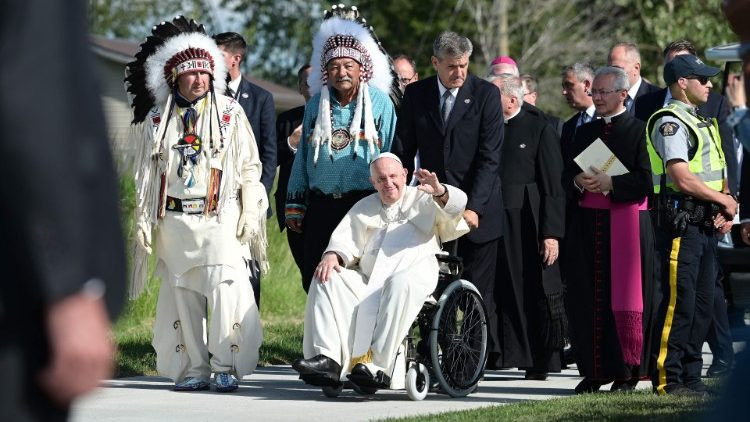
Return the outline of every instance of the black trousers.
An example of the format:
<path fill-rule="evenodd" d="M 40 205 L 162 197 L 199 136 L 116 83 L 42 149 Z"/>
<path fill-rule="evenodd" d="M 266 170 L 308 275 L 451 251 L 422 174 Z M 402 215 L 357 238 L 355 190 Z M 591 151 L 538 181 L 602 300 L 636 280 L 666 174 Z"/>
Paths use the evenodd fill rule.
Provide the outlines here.
<path fill-rule="evenodd" d="M 301 273 L 302 269 L 304 256 L 304 233 L 299 233 L 292 230 L 286 229 L 287 238 L 287 242 L 289 246 L 292 256 L 298 268 Z"/>
<path fill-rule="evenodd" d="M 249 273 L 249 280 L 253 290 L 256 305 L 260 310 L 261 286 L 261 272 L 257 261 L 253 260 L 247 260 L 246 263 Z"/>
<path fill-rule="evenodd" d="M 302 277 L 303 289 L 308 292 L 316 268 L 329 242 L 331 235 L 338 224 L 355 203 L 370 194 L 370 192 L 360 192 L 341 198 L 336 198 L 325 196 L 315 196 L 311 197 L 302 223 L 304 252 L 303 250 Z"/>
<path fill-rule="evenodd" d="M 671 385 L 684 384 L 688 385 L 700 381 L 702 365 L 702 345 L 706 337 L 713 313 L 714 288 L 716 280 L 716 255 L 717 241 L 712 230 L 704 230 L 695 225 L 689 224 L 684 234 L 679 237 L 673 237 L 665 231 L 657 229 L 656 234 L 657 249 L 660 255 L 661 296 L 655 335 L 660 337 L 654 341 L 655 346 L 652 352 L 655 356 L 656 367 L 651 381 L 659 394 L 665 394 Z"/>
<path fill-rule="evenodd" d="M 489 338 L 487 352 L 489 357 L 498 356 L 501 352 L 499 334 L 499 322 L 497 306 L 495 300 L 495 275 L 499 250 L 502 238 L 483 243 L 475 243 L 464 237 L 459 239 L 457 253 L 462 258 L 464 266 L 463 278 L 473 283 L 477 288 L 486 306 Z"/>
<path fill-rule="evenodd" d="M 713 356 L 713 362 L 720 360 L 730 366 L 734 359 L 734 352 L 732 346 L 732 339 L 728 315 L 727 304 L 723 284 L 723 275 L 719 266 L 717 265 L 717 274 L 714 292 L 713 311 L 713 315 L 706 339 Z"/>
<path fill-rule="evenodd" d="M 304 249 L 303 238 L 303 234 L 287 229 L 287 241 L 294 260 L 300 271 L 302 271 L 303 253 Z M 261 275 L 259 267 L 255 261 L 250 261 L 248 265 L 250 273 L 250 282 L 253 288 L 256 304 L 260 310 Z"/>

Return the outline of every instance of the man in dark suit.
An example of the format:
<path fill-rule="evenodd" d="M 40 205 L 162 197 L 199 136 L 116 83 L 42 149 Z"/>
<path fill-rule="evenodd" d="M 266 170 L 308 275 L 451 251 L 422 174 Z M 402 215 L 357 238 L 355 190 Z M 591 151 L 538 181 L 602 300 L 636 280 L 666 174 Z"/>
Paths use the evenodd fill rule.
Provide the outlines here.
<path fill-rule="evenodd" d="M 5 387 L 0 395 L 0 419 L 16 421 L 64 421 L 73 400 L 95 388 L 101 379 L 111 376 L 113 349 L 109 334 L 109 319 L 117 316 L 124 302 L 125 276 L 125 255 L 118 210 L 118 188 L 108 145 L 86 29 L 84 1 L 50 3 L 40 0 L 4 1 L 0 22 L 5 29 L 0 37 L 0 52 L 14 60 L 7 60 L 0 75 L 0 155 L 4 158 L 0 174 L 0 222 L 0 262 L 3 272 L 0 282 L 0 373 L 4 374 Z M 46 96 L 42 102 L 23 85 L 26 80 L 33 80 L 36 88 Z"/>
<path fill-rule="evenodd" d="M 503 134 L 503 124 L 499 90 L 495 86 L 468 73 L 469 58 L 472 52 L 471 40 L 452 32 L 442 32 L 433 43 L 432 63 L 438 75 L 407 85 L 396 129 L 397 136 L 393 149 L 411 171 L 415 153 L 419 150 L 421 167 L 437 173 L 439 179 L 464 191 L 468 196 L 464 217 L 473 232 L 458 240 L 458 253 L 464 260 L 466 278 L 475 284 L 484 298 L 488 308 L 491 340 L 488 351 L 497 351 L 499 342 L 497 338 L 497 317 L 493 300 L 496 262 L 499 241 L 503 233 L 503 208 L 499 167 Z"/>
<path fill-rule="evenodd" d="M 247 46 L 245 40 L 238 34 L 233 32 L 219 33 L 213 37 L 223 54 L 231 80 L 228 83 L 228 95 L 236 99 L 242 107 L 251 125 L 254 134 L 263 168 L 261 178 L 261 182 L 270 196 L 276 170 L 277 158 L 275 124 L 275 108 L 272 95 L 267 91 L 244 78 L 240 70 L 240 66 L 245 56 Z"/>
<path fill-rule="evenodd" d="M 594 77 L 594 70 L 588 63 L 575 63 L 564 68 L 562 74 L 562 94 L 570 107 L 578 112 L 574 115 L 563 124 L 560 138 L 562 155 L 564 160 L 568 157 L 574 136 L 578 128 L 582 125 L 591 122 L 595 117 L 595 109 L 592 98 L 589 94 Z"/>
<path fill-rule="evenodd" d="M 250 124 L 255 138 L 262 166 L 261 181 L 269 198 L 275 176 L 277 163 L 277 150 L 275 120 L 275 108 L 272 95 L 267 91 L 244 78 L 240 70 L 240 66 L 246 54 L 247 44 L 242 36 L 232 31 L 218 34 L 213 37 L 224 57 L 230 79 L 227 84 L 227 95 L 237 100 L 243 109 Z M 256 303 L 260 308 L 260 272 L 255 262 L 250 262 L 251 274 L 250 280 L 253 287 Z M 268 217 L 270 217 L 272 211 L 269 206 Z"/>
<path fill-rule="evenodd" d="M 276 124 L 277 142 L 279 173 L 275 197 L 276 213 L 280 231 L 284 231 L 287 226 L 284 211 L 287 193 L 287 187 L 296 152 L 302 133 L 302 124 L 305 106 L 303 105 L 282 113 L 278 116 Z M 302 271 L 303 247 L 303 233 L 299 233 L 292 230 L 287 230 L 287 240 L 293 257 L 298 268 Z M 309 86 L 307 80 L 311 71 L 311 66 L 307 63 L 298 70 L 298 90 L 307 102 L 310 98 Z"/>
<path fill-rule="evenodd" d="M 563 124 L 560 139 L 561 152 L 564 165 L 570 158 L 574 137 L 580 127 L 596 119 L 596 112 L 590 92 L 594 77 L 594 71 L 589 63 L 577 62 L 564 68 L 561 75 L 562 94 L 570 107 L 577 111 L 574 115 Z M 575 353 L 572 347 L 565 349 L 563 355 L 563 366 L 573 364 L 575 360 Z M 565 217 L 570 214 L 571 208 L 578 204 L 574 201 L 567 201 Z M 563 281 L 566 280 L 565 268 L 561 268 Z M 561 248 L 561 257 L 567 252 Z M 575 299 L 570 300 L 572 307 Z"/>
<path fill-rule="evenodd" d="M 640 75 L 641 63 L 641 58 L 637 47 L 634 43 L 621 42 L 614 45 L 610 50 L 608 58 L 608 66 L 612 66 L 622 68 L 628 76 L 630 87 L 628 91 L 628 95 L 625 100 L 625 105 L 627 110 L 631 116 L 635 115 L 637 109 L 636 100 L 642 96 L 652 92 L 658 91 L 659 87 L 653 85 L 642 79 Z"/>

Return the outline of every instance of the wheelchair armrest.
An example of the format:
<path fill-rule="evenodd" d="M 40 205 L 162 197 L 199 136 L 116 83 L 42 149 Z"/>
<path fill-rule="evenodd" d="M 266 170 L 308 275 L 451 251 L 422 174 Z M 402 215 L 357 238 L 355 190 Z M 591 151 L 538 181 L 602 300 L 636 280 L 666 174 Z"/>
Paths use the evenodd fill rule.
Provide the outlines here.
<path fill-rule="evenodd" d="M 457 256 L 451 255 L 444 253 L 439 253 L 435 255 L 437 259 L 440 269 L 440 276 L 446 276 L 452 279 L 456 279 L 460 277 L 463 272 L 463 267 L 462 258 Z"/>

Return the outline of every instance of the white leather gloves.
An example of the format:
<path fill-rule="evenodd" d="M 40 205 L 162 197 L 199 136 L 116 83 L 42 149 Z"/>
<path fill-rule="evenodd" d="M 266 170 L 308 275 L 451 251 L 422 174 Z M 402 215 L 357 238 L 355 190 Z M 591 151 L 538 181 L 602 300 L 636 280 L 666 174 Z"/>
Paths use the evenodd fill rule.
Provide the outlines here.
<path fill-rule="evenodd" d="M 148 254 L 152 253 L 152 247 L 151 229 L 150 225 L 142 219 L 139 220 L 136 226 L 136 235 L 137 241 L 140 247 Z"/>
<path fill-rule="evenodd" d="M 265 214 L 268 206 L 268 201 L 263 186 L 259 184 L 256 185 L 248 183 L 244 183 L 241 189 L 241 196 L 242 210 L 239 218 L 236 235 L 241 243 L 248 243 L 252 237 L 260 231 L 259 218 L 265 218 Z"/>

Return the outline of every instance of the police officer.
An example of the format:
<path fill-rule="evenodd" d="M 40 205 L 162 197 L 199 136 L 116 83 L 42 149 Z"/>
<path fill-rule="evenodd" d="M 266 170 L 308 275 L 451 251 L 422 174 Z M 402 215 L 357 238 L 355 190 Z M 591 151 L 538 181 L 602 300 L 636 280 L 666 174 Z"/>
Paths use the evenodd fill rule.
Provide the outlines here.
<path fill-rule="evenodd" d="M 706 101 L 712 85 L 708 78 L 716 75 L 720 69 L 707 66 L 694 55 L 679 55 L 665 65 L 663 75 L 672 97 L 667 106 L 655 112 L 647 122 L 647 147 L 651 162 L 656 203 L 654 212 L 657 228 L 656 232 L 657 248 L 660 255 L 661 297 L 657 320 L 654 356 L 656 361 L 652 380 L 656 394 L 693 395 L 707 395 L 706 388 L 700 379 L 702 364 L 701 348 L 710 323 L 716 267 L 717 234 L 729 232 L 737 207 L 736 199 L 727 194 L 726 166 L 715 119 L 706 119 L 697 114 L 696 107 Z"/>

